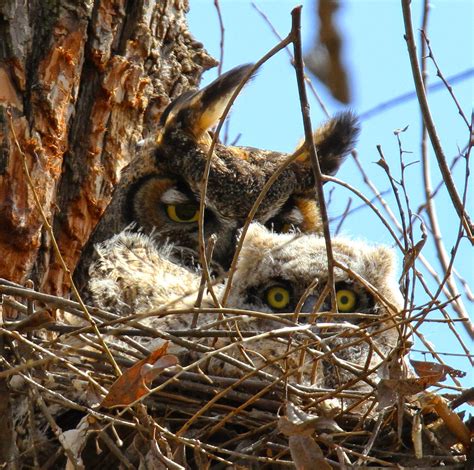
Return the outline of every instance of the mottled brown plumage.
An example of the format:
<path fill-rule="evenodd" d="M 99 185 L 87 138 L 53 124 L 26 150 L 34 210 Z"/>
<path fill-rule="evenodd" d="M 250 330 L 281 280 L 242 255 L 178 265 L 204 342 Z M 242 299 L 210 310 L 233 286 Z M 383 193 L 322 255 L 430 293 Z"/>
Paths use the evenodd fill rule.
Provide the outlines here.
<path fill-rule="evenodd" d="M 231 70 L 200 91 L 186 93 L 172 103 L 161 118 L 161 131 L 157 137 L 144 143 L 130 165 L 124 171 L 110 203 L 84 252 L 76 277 L 82 286 L 87 276 L 87 268 L 93 256 L 93 245 L 117 234 L 130 224 L 148 233 L 154 232 L 158 244 L 169 240 L 176 249 L 184 249 L 196 253 L 198 249 L 198 223 L 195 214 L 199 205 L 202 178 L 211 140 L 209 128 L 216 124 L 235 89 L 251 69 L 252 65 L 244 65 Z M 218 236 L 213 258 L 225 270 L 233 255 L 237 230 L 242 226 L 255 200 L 270 177 L 288 156 L 282 153 L 253 148 L 228 146 L 218 143 L 213 152 L 208 184 L 204 226 L 206 238 L 212 234 Z M 314 180 L 306 152 L 302 149 L 302 155 L 284 171 L 270 190 L 256 214 L 256 220 L 278 231 L 286 231 L 291 225 L 303 231 L 316 232 L 321 230 L 319 212 L 313 189 Z M 315 141 L 323 174 L 334 174 L 353 145 L 358 132 L 357 119 L 350 113 L 343 113 L 330 120 L 315 132 Z M 174 220 L 170 210 L 181 212 L 181 220 Z"/>

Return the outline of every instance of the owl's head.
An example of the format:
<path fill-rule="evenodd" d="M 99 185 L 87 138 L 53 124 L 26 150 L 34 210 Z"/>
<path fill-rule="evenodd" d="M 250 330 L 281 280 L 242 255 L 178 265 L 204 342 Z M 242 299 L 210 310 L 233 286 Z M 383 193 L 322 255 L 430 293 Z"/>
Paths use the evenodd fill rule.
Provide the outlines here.
<path fill-rule="evenodd" d="M 158 240 L 168 240 L 175 246 L 198 252 L 198 218 L 202 179 L 211 144 L 210 129 L 217 123 L 234 92 L 244 78 L 249 76 L 252 66 L 244 65 L 231 70 L 200 91 L 185 93 L 169 105 L 161 117 L 161 129 L 157 137 L 143 146 L 136 157 L 124 171 L 111 203 L 98 226 L 93 243 L 109 238 L 132 222 L 146 232 L 154 231 Z M 233 255 L 237 230 L 242 226 L 252 206 L 268 180 L 289 156 L 282 153 L 252 148 L 228 146 L 218 143 L 213 150 L 208 181 L 204 226 L 205 237 L 214 234 L 218 237 L 213 258 L 226 269 Z M 292 226 L 306 232 L 320 230 L 320 217 L 314 194 L 314 181 L 307 152 L 302 146 L 299 157 L 285 169 L 267 194 L 256 215 L 256 219 L 276 231 L 285 231 Z M 322 173 L 335 174 L 347 153 L 351 150 L 358 132 L 357 120 L 351 113 L 342 113 L 329 121 L 316 131 L 315 137 Z"/>
<path fill-rule="evenodd" d="M 235 298 L 246 299 L 253 308 L 259 304 L 262 310 L 285 312 L 293 312 L 298 303 L 309 287 L 313 284 L 313 289 L 302 306 L 302 312 L 311 312 L 316 302 L 316 294 L 326 285 L 328 268 L 325 239 L 316 234 L 289 233 L 283 234 L 273 233 L 257 222 L 249 226 L 239 258 L 230 301 L 236 302 Z M 395 276 L 395 256 L 392 249 L 382 245 L 371 246 L 366 242 L 336 237 L 332 239 L 333 258 L 345 268 L 334 268 L 338 309 L 342 317 L 344 313 L 388 313 L 390 309 L 397 310 L 400 306 L 400 295 Z M 284 298 L 267 294 L 278 286 Z M 329 299 L 324 299 L 322 306 L 328 311 L 330 307 Z"/>
<path fill-rule="evenodd" d="M 378 367 L 397 346 L 399 335 L 396 323 L 403 304 L 395 276 L 395 256 L 392 249 L 384 246 L 370 246 L 365 242 L 336 237 L 332 239 L 333 257 L 343 268 L 336 267 L 334 271 L 337 311 L 332 310 L 330 295 L 323 292 L 328 278 L 328 267 L 325 240 L 321 236 L 299 233 L 277 234 L 258 224 L 252 224 L 247 232 L 235 274 L 228 305 L 248 309 L 280 314 L 293 312 L 292 318 L 300 323 L 314 324 L 314 330 L 321 338 L 322 343 L 314 342 L 315 347 L 323 351 L 334 351 L 335 360 L 329 356 L 317 361 L 309 356 L 305 359 L 309 366 L 297 366 L 308 373 L 314 363 L 318 363 L 319 377 L 315 383 L 332 388 L 354 380 L 357 375 L 354 371 L 358 367 Z M 340 369 L 340 361 L 344 361 L 350 365 L 347 369 Z M 322 323 L 328 326 L 320 328 Z"/>

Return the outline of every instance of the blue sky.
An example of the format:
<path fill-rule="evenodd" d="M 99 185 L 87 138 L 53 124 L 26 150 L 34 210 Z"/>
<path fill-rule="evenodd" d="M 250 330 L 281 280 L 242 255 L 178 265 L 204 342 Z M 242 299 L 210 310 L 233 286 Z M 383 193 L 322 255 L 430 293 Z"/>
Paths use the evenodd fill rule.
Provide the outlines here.
<path fill-rule="evenodd" d="M 415 90 L 405 43 L 401 5 L 398 0 L 343 1 L 337 17 L 338 25 L 344 37 L 344 57 L 351 80 L 353 99 L 349 107 L 360 115 L 386 101 Z M 239 97 L 232 111 L 229 130 L 230 142 L 240 134 L 238 144 L 291 152 L 303 134 L 303 130 L 295 77 L 287 52 L 282 51 L 267 63 Z M 400 177 L 399 149 L 394 130 L 409 127 L 400 135 L 403 149 L 412 153 L 403 155 L 405 163 L 414 162 L 406 170 L 407 188 L 412 210 L 416 211 L 423 198 L 420 158 L 421 117 L 416 100 L 412 99 L 364 120 L 357 149 L 362 163 L 372 181 L 381 192 L 389 189 L 389 183 L 383 170 L 373 162 L 380 159 L 375 145 L 380 145 L 395 177 Z M 434 55 L 444 76 L 448 77 L 470 69 L 472 74 L 464 81 L 453 84 L 453 90 L 469 121 L 473 103 L 474 1 L 435 1 L 431 3 L 428 32 Z M 256 62 L 279 41 L 250 2 L 242 0 L 220 0 L 220 5 L 225 29 L 223 72 L 241 63 Z M 430 108 L 449 164 L 468 143 L 469 132 L 446 88 L 429 94 Z M 303 45 L 306 50 L 310 49 L 315 33 L 315 16 L 312 1 L 296 2 L 287 0 L 273 1 L 266 0 L 255 2 L 283 38 L 291 29 L 291 8 L 303 3 Z M 189 24 L 193 34 L 215 58 L 219 58 L 221 34 L 214 2 L 210 0 L 190 0 Z M 341 232 L 351 237 L 389 244 L 393 243 L 389 233 L 369 209 L 363 209 L 346 218 Z M 439 221 L 448 254 L 456 238 L 456 217 L 446 191 L 443 187 L 436 199 Z M 461 352 L 457 340 L 444 324 L 428 323 L 422 330 L 424 336 L 442 352 Z M 472 246 L 463 240 L 454 266 L 474 290 L 474 263 Z M 350 156 L 337 176 L 358 188 L 369 198 L 373 197 Z M 337 217 L 344 209 L 351 194 L 337 186 L 332 194 L 329 209 L 330 216 Z M 345 108 L 330 96 L 322 84 L 314 79 L 313 84 L 331 114 Z M 463 384 L 472 384 L 472 368 L 465 358 L 442 356 L 446 363 L 471 373 Z M 412 4 L 413 25 L 418 39 L 423 2 L 414 0 Z M 314 127 L 326 118 L 317 102 L 311 97 L 311 116 Z M 439 268 L 431 237 L 422 252 L 435 268 Z M 460 161 L 454 173 L 459 192 L 462 192 L 465 169 Z M 441 180 L 434 154 L 430 148 L 433 187 Z M 433 64 L 429 60 L 429 84 L 439 83 Z M 416 302 L 422 305 L 428 299 L 419 286 L 416 291 Z M 218 75 L 216 69 L 205 73 L 202 84 L 212 81 Z M 458 329 L 469 349 L 474 350 L 472 342 L 459 325 Z M 474 218 L 474 200 L 471 190 L 468 199 L 468 211 Z M 472 318 L 474 304 L 464 296 L 465 306 Z M 387 193 L 386 198 L 391 208 L 398 214 L 393 196 Z M 433 289 L 434 283 L 426 272 L 426 279 Z M 423 355 L 412 353 L 413 359 L 423 359 Z M 353 208 L 362 202 L 353 200 Z M 325 187 L 328 196 L 330 184 Z M 415 347 L 424 349 L 418 342 Z"/>

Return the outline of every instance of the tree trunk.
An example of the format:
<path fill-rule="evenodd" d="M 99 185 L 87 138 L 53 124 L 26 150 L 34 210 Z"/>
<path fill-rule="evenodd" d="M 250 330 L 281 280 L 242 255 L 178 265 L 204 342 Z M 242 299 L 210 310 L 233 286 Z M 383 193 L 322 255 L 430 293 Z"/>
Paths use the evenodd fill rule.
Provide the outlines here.
<path fill-rule="evenodd" d="M 26 177 L 24 167 L 25 160 L 43 211 L 51 224 L 62 255 L 69 269 L 73 270 L 79 258 L 81 250 L 108 203 L 123 166 L 132 158 L 136 142 L 156 129 L 159 116 L 170 100 L 189 88 L 196 86 L 203 71 L 216 63 L 189 33 L 185 19 L 188 3 L 182 0 L 156 2 L 152 1 L 101 0 L 89 1 L 56 0 L 51 2 L 7 0 L 0 5 L 0 201 L 0 276 L 19 283 L 31 277 L 43 292 L 64 296 L 68 290 L 68 281 L 56 255 Z"/>
<path fill-rule="evenodd" d="M 42 1 L 4 0 L 0 6 L 0 276 L 21 284 L 32 278 L 41 291 L 58 295 L 66 295 L 70 286 L 65 272 L 58 260 L 35 198 L 35 193 L 53 231 L 63 258 L 70 271 L 74 270 L 82 249 L 108 203 L 121 170 L 132 159 L 137 141 L 156 130 L 159 117 L 170 100 L 189 88 L 197 86 L 202 72 L 216 63 L 189 33 L 185 18 L 188 7 L 187 1 L 66 0 Z M 4 433 L 0 450 L 0 463 L 16 461 L 7 378 L 0 380 L 1 422 Z M 27 180 L 25 164 L 31 175 L 34 193 Z M 0 355 L 3 349 L 3 338 L 0 338 Z"/>

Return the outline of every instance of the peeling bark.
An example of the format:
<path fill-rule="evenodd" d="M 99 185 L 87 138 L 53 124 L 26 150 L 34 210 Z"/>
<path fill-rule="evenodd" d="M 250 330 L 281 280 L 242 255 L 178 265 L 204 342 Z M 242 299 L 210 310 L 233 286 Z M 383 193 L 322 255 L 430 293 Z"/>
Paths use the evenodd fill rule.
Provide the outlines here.
<path fill-rule="evenodd" d="M 189 33 L 186 22 L 187 1 L 177 0 L 167 2 L 112 0 L 79 1 L 57 0 L 53 2 L 6 0 L 0 8 L 0 276 L 21 283 L 32 277 L 42 291 L 64 296 L 68 291 L 68 282 L 54 252 L 24 174 L 22 156 L 16 147 L 6 114 L 7 106 L 12 112 L 14 129 L 30 170 L 41 205 L 53 227 L 59 247 L 69 269 L 74 270 L 82 248 L 107 205 L 121 170 L 132 158 L 136 142 L 156 130 L 159 116 L 171 99 L 191 87 L 196 87 L 203 71 L 216 63 Z"/>

